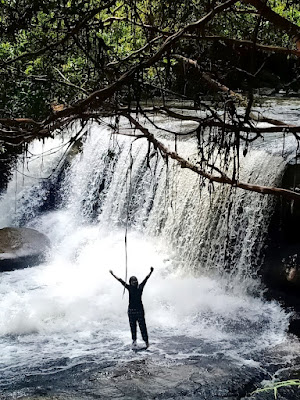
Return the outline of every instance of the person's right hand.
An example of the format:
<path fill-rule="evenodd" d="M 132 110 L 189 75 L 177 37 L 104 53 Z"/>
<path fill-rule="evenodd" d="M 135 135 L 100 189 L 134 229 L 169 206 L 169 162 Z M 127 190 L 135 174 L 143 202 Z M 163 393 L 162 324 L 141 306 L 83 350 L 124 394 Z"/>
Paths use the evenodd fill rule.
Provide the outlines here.
<path fill-rule="evenodd" d="M 154 268 L 152 267 L 150 267 L 150 271 L 153 272 L 154 270 Z"/>
<path fill-rule="evenodd" d="M 113 275 L 113 271 L 111 270 L 108 271 Z"/>

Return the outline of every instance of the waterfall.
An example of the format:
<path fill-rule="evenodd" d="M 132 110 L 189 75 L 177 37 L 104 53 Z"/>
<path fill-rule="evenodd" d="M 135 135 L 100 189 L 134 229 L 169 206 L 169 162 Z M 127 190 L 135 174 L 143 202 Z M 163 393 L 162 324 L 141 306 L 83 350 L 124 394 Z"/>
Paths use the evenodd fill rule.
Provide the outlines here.
<path fill-rule="evenodd" d="M 39 345 L 49 368 L 56 369 L 56 360 L 66 356 L 71 360 L 93 354 L 96 359 L 128 359 L 129 355 L 121 352 L 129 341 L 128 323 L 126 316 L 127 299 L 122 299 L 122 288 L 108 273 L 109 268 L 124 279 L 125 271 L 125 229 L 128 225 L 128 273 L 142 279 L 153 265 L 155 270 L 145 289 L 144 300 L 151 341 L 156 357 L 181 358 L 207 352 L 211 355 L 223 351 L 233 359 L 245 360 L 254 359 L 253 351 L 264 351 L 272 345 L 284 342 L 288 316 L 279 305 L 250 294 L 261 286 L 256 273 L 261 261 L 263 246 L 274 204 L 274 198 L 217 184 L 211 194 L 208 185 L 200 190 L 199 178 L 194 172 L 180 168 L 174 161 L 165 162 L 159 154 L 149 153 L 147 140 L 112 135 L 110 129 L 95 124 L 89 126 L 82 151 L 76 155 L 66 169 L 59 188 L 59 201 L 52 210 L 45 211 L 43 205 L 49 201 L 49 187 L 56 184 L 68 137 L 32 143 L 27 162 L 21 159 L 5 193 L 0 200 L 1 226 L 24 225 L 35 228 L 48 235 L 52 243 L 52 249 L 46 262 L 36 267 L 1 274 L 0 345 L 2 356 L 0 370 L 6 371 L 7 380 L 14 379 L 13 370 L 6 367 L 18 362 L 21 370 L 27 368 L 29 355 L 32 368 L 43 369 L 44 362 L 35 349 Z M 286 153 L 284 157 L 278 141 L 271 138 L 269 142 L 256 145 L 241 161 L 240 181 L 275 186 L 280 182 L 289 154 L 289 138 L 286 142 Z M 194 139 L 186 138 L 178 142 L 178 153 L 186 157 L 197 152 L 197 144 Z M 173 144 L 162 136 L 162 140 L 172 148 Z M 188 337 L 194 340 L 184 341 L 181 337 Z"/>
<path fill-rule="evenodd" d="M 133 230 L 164 242 L 173 256 L 173 265 L 177 264 L 182 270 L 207 275 L 217 272 L 221 276 L 225 272 L 231 274 L 230 281 L 237 280 L 237 287 L 242 280 L 256 274 L 261 262 L 264 243 L 275 202 L 273 197 L 216 184 L 212 194 L 208 186 L 201 188 L 199 177 L 189 170 L 183 169 L 172 160 L 167 163 L 156 153 L 148 154 L 148 144 L 146 139 L 133 140 L 123 136 L 114 136 L 104 128 L 94 126 L 88 136 L 82 153 L 75 158 L 62 185 L 61 196 L 64 200 L 62 207 L 69 215 L 76 216 L 78 224 L 97 224 L 103 228 L 123 229 L 127 225 Z M 261 144 L 248 153 L 241 161 L 240 181 L 261 185 L 272 186 L 280 185 L 283 172 L 286 165 L 286 157 L 282 157 L 282 150 L 276 141 L 265 145 Z M 197 145 L 194 139 L 182 140 L 178 145 L 178 152 L 186 157 L 197 152 Z M 35 198 L 34 205 L 43 196 L 39 185 L 30 196 Z M 27 214 L 31 215 L 26 204 L 17 209 L 24 210 L 18 218 L 22 222 Z M 174 144 L 166 142 L 171 148 Z"/>

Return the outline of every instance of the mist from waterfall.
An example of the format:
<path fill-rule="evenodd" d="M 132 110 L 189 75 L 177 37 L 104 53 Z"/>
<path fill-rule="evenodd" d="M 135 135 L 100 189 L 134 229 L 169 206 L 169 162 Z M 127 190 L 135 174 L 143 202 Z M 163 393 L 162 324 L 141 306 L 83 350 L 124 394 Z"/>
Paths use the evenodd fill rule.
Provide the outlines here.
<path fill-rule="evenodd" d="M 65 150 L 64 139 L 47 140 L 45 144 L 34 142 L 30 148 L 30 158 L 24 163 L 21 159 L 6 192 L 0 200 L 0 227 L 23 225 L 37 229 L 49 237 L 52 244 L 46 262 L 38 266 L 1 274 L 0 343 L 1 354 L 0 369 L 7 382 L 14 379 L 16 364 L 19 371 L 26 371 L 30 359 L 30 368 L 41 373 L 63 368 L 57 360 L 66 359 L 64 365 L 70 365 L 80 358 L 88 357 L 97 362 L 135 358 L 130 349 L 130 333 L 126 314 L 127 292 L 123 298 L 121 285 L 109 275 L 110 269 L 123 278 L 125 274 L 125 231 L 128 226 L 128 275 L 136 275 L 141 281 L 152 266 L 156 268 L 145 289 L 143 299 L 153 355 L 159 363 L 194 356 L 211 357 L 222 352 L 234 362 L 260 364 L 260 353 L 285 342 L 289 315 L 276 303 L 265 301 L 258 293 L 261 287 L 256 272 L 261 262 L 262 250 L 274 204 L 272 197 L 216 185 L 212 194 L 207 186 L 199 191 L 199 177 L 192 172 L 181 168 L 173 162 L 166 163 L 158 154 L 152 152 L 148 158 L 148 145 L 145 139 L 134 140 L 125 136 L 114 136 L 106 126 L 91 125 L 81 150 L 66 168 L 57 193 L 60 200 L 52 210 L 45 211 L 44 205 L 49 199 L 49 186 L 56 185 L 60 162 Z M 241 162 L 240 180 L 269 186 L 276 185 L 280 180 L 287 162 L 277 141 L 270 140 L 267 146 L 263 143 L 253 148 Z M 178 153 L 187 158 L 198 151 L 195 140 L 186 138 L 178 143 Z"/>

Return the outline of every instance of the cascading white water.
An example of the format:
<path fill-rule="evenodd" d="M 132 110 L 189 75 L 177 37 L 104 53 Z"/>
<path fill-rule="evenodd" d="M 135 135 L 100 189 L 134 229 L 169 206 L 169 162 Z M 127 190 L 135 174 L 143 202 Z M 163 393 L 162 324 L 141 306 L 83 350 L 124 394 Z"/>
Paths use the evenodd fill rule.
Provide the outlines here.
<path fill-rule="evenodd" d="M 127 294 L 122 298 L 122 286 L 107 273 L 112 268 L 117 276 L 125 277 L 125 225 L 129 224 L 128 243 L 128 263 L 129 275 L 137 275 L 140 281 L 149 271 L 151 265 L 155 270 L 145 289 L 143 298 L 153 354 L 159 362 L 169 358 L 177 360 L 192 356 L 210 356 L 221 351 L 234 360 L 249 362 L 271 346 L 284 342 L 288 316 L 278 305 L 246 293 L 258 284 L 253 275 L 258 262 L 274 201 L 269 197 L 219 186 L 212 195 L 204 188 L 200 194 L 198 176 L 171 163 L 167 166 L 156 154 L 147 159 L 148 146 L 145 139 L 133 140 L 127 137 L 113 137 L 106 127 L 91 126 L 81 154 L 75 156 L 62 184 L 62 204 L 53 211 L 40 212 L 40 206 L 47 198 L 47 188 L 38 178 L 48 176 L 60 159 L 64 149 L 42 158 L 36 157 L 22 169 L 20 164 L 9 185 L 0 202 L 1 216 L 1 227 L 24 222 L 48 235 L 53 245 L 46 263 L 35 267 L 1 274 L 0 287 L 1 304 L 0 313 L 0 369 L 7 382 L 14 379 L 16 371 L 26 371 L 30 359 L 30 368 L 46 372 L 60 368 L 58 360 L 68 358 L 70 364 L 83 357 L 92 357 L 96 360 L 120 360 L 135 357 L 129 350 L 130 336 L 126 314 Z M 242 162 L 240 180 L 275 186 L 286 163 L 277 142 L 253 149 Z M 192 140 L 184 140 L 178 144 L 178 152 L 186 157 L 197 150 Z M 48 140 L 42 150 L 40 143 L 34 143 L 30 149 L 33 154 L 61 145 Z M 231 268 L 224 273 L 225 253 L 230 256 Z M 226 212 L 232 200 L 231 213 Z"/>

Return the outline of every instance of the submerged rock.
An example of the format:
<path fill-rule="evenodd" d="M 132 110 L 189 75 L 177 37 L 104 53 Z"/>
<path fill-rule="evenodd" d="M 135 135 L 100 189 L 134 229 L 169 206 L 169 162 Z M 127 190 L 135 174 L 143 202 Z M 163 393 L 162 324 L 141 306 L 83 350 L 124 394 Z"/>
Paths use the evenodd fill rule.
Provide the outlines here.
<path fill-rule="evenodd" d="M 33 229 L 27 228 L 15 228 L 7 227 L 0 230 L 0 271 L 2 272 L 36 265 L 44 259 L 46 253 L 50 246 L 50 241 L 47 236 Z"/>

